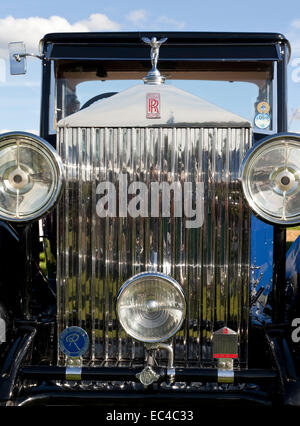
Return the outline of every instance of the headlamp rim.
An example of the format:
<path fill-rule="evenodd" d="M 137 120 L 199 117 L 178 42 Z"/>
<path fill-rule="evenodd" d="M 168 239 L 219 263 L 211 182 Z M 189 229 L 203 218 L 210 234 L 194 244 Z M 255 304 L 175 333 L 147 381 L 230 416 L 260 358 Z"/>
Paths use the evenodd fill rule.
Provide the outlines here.
<path fill-rule="evenodd" d="M 288 221 L 284 221 L 275 216 L 266 213 L 256 205 L 256 203 L 249 197 L 247 173 L 249 169 L 249 165 L 251 164 L 251 160 L 257 151 L 262 149 L 266 145 L 272 144 L 272 143 L 280 141 L 284 142 L 285 140 L 294 141 L 298 143 L 300 149 L 300 135 L 296 133 L 286 132 L 282 132 L 275 135 L 268 136 L 257 142 L 248 150 L 241 164 L 239 174 L 239 180 L 241 184 L 243 191 L 244 196 L 253 214 L 258 218 L 269 224 L 286 228 L 295 226 L 300 224 L 300 213 L 297 220 L 289 219 Z"/>
<path fill-rule="evenodd" d="M 6 222 L 10 222 L 24 224 L 32 222 L 47 214 L 54 206 L 58 201 L 62 193 L 65 181 L 64 178 L 64 171 L 61 158 L 56 150 L 44 139 L 32 133 L 20 131 L 13 131 L 0 134 L 0 149 L 1 149 L 8 145 L 13 145 L 14 140 L 15 138 L 15 142 L 19 139 L 25 142 L 31 143 L 36 146 L 40 145 L 51 160 L 53 168 L 56 170 L 57 178 L 57 183 L 56 188 L 49 201 L 33 214 L 29 216 L 19 217 L 18 218 L 6 216 L 0 212 L 0 219 Z"/>
<path fill-rule="evenodd" d="M 142 342 L 147 344 L 163 342 L 167 341 L 177 333 L 181 327 L 185 319 L 187 306 L 186 302 L 186 298 L 182 288 L 178 282 L 173 278 L 169 276 L 159 272 L 153 272 L 148 271 L 142 272 L 137 274 L 130 278 L 123 284 L 119 290 L 116 300 L 116 312 L 117 318 L 123 329 L 130 337 L 137 341 Z M 120 298 L 126 289 L 134 282 L 143 277 L 148 278 L 148 277 L 153 278 L 160 278 L 167 281 L 172 284 L 179 293 L 182 298 L 183 304 L 183 312 L 182 317 L 180 322 L 176 328 L 172 333 L 167 336 L 160 339 L 139 339 L 128 332 L 124 326 L 121 320 L 119 312 L 119 302 Z"/>

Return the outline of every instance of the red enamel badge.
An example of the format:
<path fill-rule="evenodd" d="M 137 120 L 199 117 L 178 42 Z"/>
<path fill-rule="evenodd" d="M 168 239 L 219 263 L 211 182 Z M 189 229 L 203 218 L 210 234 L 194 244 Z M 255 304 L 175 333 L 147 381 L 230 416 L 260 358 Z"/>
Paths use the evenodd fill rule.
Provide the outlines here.
<path fill-rule="evenodd" d="M 160 93 L 148 93 L 146 96 L 146 117 L 151 119 L 154 118 L 160 118 L 160 108 L 161 104 L 160 99 Z"/>

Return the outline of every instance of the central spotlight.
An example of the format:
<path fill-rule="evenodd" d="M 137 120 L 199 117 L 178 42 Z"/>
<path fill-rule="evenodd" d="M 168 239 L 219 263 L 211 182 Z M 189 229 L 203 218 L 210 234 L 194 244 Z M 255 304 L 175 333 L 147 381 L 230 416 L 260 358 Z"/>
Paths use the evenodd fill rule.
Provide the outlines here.
<path fill-rule="evenodd" d="M 135 339 L 147 343 L 152 343 L 165 341 L 172 337 L 180 328 L 183 322 L 185 316 L 186 304 L 184 294 L 180 285 L 173 279 L 163 274 L 146 272 L 137 275 L 128 280 L 121 288 L 117 300 L 117 312 L 120 323 L 126 332 Z"/>

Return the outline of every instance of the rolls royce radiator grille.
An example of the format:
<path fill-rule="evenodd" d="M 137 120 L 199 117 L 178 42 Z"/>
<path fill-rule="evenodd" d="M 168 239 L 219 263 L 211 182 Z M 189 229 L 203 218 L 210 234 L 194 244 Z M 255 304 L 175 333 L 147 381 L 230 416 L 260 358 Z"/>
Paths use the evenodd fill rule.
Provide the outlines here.
<path fill-rule="evenodd" d="M 175 366 L 209 366 L 213 362 L 212 347 L 212 333 L 226 326 L 238 333 L 239 361 L 246 366 L 248 320 L 250 215 L 243 201 L 238 179 L 240 164 L 250 144 L 250 129 L 243 128 L 61 128 L 58 132 L 58 146 L 66 172 L 66 186 L 57 210 L 58 255 L 57 260 L 58 295 L 58 336 L 67 326 L 78 325 L 89 333 L 90 347 L 83 360 L 87 363 L 142 363 L 145 358 L 144 345 L 128 337 L 121 327 L 116 316 L 115 303 L 118 290 L 127 279 L 140 272 L 154 270 L 170 275 L 180 283 L 186 296 L 187 312 L 183 326 L 173 339 Z M 201 212 L 198 222 L 185 214 L 178 204 L 185 202 L 185 191 L 175 194 L 177 186 L 184 189 L 184 183 L 191 183 L 192 193 L 197 183 L 201 184 Z M 150 188 L 153 182 L 170 184 L 169 200 L 169 215 L 165 210 L 167 204 L 161 190 L 155 200 Z M 146 199 L 136 202 L 138 192 L 129 191 L 133 182 L 143 183 L 149 189 Z M 130 202 L 135 198 L 135 211 L 141 214 L 130 214 Z M 99 210 L 106 195 L 106 216 Z M 159 362 L 164 363 L 167 357 L 161 350 Z M 58 363 L 64 363 L 63 354 L 58 352 Z M 192 207 L 196 213 L 195 203 L 197 199 L 192 195 Z M 100 183 L 108 183 L 102 193 Z M 126 198 L 128 209 L 123 208 Z M 107 195 L 111 187 L 111 200 Z"/>

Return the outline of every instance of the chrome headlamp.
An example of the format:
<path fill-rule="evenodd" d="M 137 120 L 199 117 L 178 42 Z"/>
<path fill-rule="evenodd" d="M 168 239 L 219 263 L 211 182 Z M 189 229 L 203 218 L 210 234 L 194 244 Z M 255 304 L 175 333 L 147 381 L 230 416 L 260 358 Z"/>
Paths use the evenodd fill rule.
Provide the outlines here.
<path fill-rule="evenodd" d="M 300 136 L 293 134 L 280 134 L 276 136 L 267 138 L 259 142 L 250 149 L 242 163 L 240 177 L 241 177 L 244 194 L 252 210 L 262 219 L 273 224 L 284 226 L 292 226 L 300 223 Z"/>
<path fill-rule="evenodd" d="M 63 183 L 63 166 L 60 158 L 53 147 L 42 139 L 34 135 L 23 132 L 13 132 L 0 135 L 0 219 L 8 221 L 21 222 L 31 221 L 40 217 L 51 209 L 60 195 Z"/>
<path fill-rule="evenodd" d="M 139 274 L 133 277 L 124 284 L 120 290 L 117 300 L 117 312 L 120 323 L 126 332 L 135 339 L 147 343 L 154 343 L 167 340 L 175 334 L 180 328 L 185 316 L 186 304 L 183 292 L 179 284 L 173 279 L 163 274 L 146 272 Z"/>

